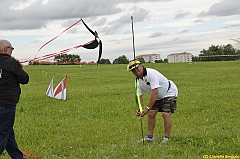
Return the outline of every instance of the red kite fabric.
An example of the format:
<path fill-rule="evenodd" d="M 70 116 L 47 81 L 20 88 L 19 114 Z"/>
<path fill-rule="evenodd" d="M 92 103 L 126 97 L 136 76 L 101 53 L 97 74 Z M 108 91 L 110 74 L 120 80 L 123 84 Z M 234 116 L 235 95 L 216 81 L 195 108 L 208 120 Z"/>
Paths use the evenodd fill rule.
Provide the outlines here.
<path fill-rule="evenodd" d="M 54 97 L 53 98 L 59 99 L 66 100 L 66 78 L 67 80 L 66 76 L 57 86 L 54 91 Z"/>
<path fill-rule="evenodd" d="M 90 29 L 82 19 L 81 19 L 79 20 L 67 28 L 58 35 L 44 44 L 40 47 L 37 53 L 47 45 L 52 42 L 52 41 L 56 39 L 62 34 L 73 27 L 74 26 L 80 22 L 82 22 L 87 29 L 93 34 L 95 39 L 88 42 L 84 44 L 76 46 L 71 48 L 65 49 L 59 52 L 55 53 L 48 54 L 41 57 L 37 57 L 37 54 L 36 54 L 34 59 L 30 60 L 28 60 L 20 62 L 21 63 L 32 62 L 41 60 L 45 60 L 53 57 L 68 53 L 69 52 L 73 49 L 77 49 L 81 47 L 88 49 L 94 49 L 98 47 L 99 45 L 99 53 L 97 63 L 98 65 L 102 55 L 102 41 L 99 39 L 98 34 L 95 30 L 95 32 Z"/>

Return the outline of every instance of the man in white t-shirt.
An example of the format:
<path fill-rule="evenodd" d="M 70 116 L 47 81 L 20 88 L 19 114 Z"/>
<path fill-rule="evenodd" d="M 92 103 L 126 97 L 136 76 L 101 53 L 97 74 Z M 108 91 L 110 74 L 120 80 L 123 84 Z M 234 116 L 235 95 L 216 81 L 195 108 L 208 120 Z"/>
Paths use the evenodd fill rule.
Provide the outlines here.
<path fill-rule="evenodd" d="M 158 112 L 162 112 L 162 116 L 164 120 L 164 123 L 165 135 L 162 141 L 162 142 L 166 142 L 171 139 L 170 138 L 170 134 L 171 130 L 172 122 L 170 115 L 172 112 L 173 114 L 176 109 L 176 103 L 178 94 L 178 90 L 176 86 L 173 82 L 169 80 L 159 72 L 157 70 L 149 68 L 145 68 L 138 60 L 134 60 L 129 63 L 127 67 L 128 71 L 132 71 L 132 73 L 136 76 L 139 83 L 138 88 L 138 92 L 140 99 L 141 105 L 143 102 L 143 93 L 146 92 L 150 94 L 151 96 L 149 101 L 147 105 L 143 110 L 141 114 L 137 108 L 136 112 L 136 116 L 144 116 L 148 114 L 148 135 L 139 141 L 150 141 L 148 142 L 154 141 L 154 136 L 153 136 L 156 123 L 156 115 Z"/>

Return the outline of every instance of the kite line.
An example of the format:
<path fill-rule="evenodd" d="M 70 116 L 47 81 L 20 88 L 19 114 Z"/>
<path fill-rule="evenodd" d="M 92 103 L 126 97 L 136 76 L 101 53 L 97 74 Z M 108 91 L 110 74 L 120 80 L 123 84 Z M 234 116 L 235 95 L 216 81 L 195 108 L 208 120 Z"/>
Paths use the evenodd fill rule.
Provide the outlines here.
<path fill-rule="evenodd" d="M 99 46 L 99 53 L 97 62 L 98 64 L 101 58 L 102 52 L 102 41 L 100 40 L 96 31 L 94 32 L 89 28 L 83 20 L 84 19 L 80 19 L 74 23 L 63 31 L 58 35 L 47 42 L 40 47 L 37 52 L 34 58 L 34 59 L 22 61 L 20 63 L 32 62 L 37 61 L 44 60 L 57 56 L 68 53 L 69 52 L 73 49 L 77 49 L 81 47 L 83 47 L 87 49 L 93 49 Z M 82 22 L 89 31 L 94 35 L 95 39 L 96 40 L 92 40 L 84 44 L 80 45 L 70 48 L 59 51 L 55 53 L 48 54 L 40 57 L 37 57 L 37 55 L 40 51 L 43 48 L 50 43 L 56 39 L 61 35 L 79 23 L 80 22 Z M 108 34 L 112 31 L 119 27 L 128 21 L 130 19 L 127 19 L 125 20 L 116 26 L 111 29 L 103 35 L 100 37 L 102 37 Z"/>
<path fill-rule="evenodd" d="M 81 19 L 79 20 L 70 26 L 58 35 L 43 45 L 39 48 L 38 52 L 45 46 L 49 43 L 56 39 L 57 38 L 62 34 L 71 28 L 75 25 L 79 23 L 81 21 L 83 21 Z M 37 55 L 37 54 L 36 53 L 36 55 Z M 36 56 L 35 55 L 35 57 L 36 57 Z"/>
<path fill-rule="evenodd" d="M 85 48 L 86 49 L 94 49 L 99 46 L 99 52 L 98 57 L 97 64 L 99 64 L 102 54 L 102 42 L 98 36 L 98 33 L 96 31 L 92 31 L 83 20 L 84 19 L 81 19 L 79 20 L 67 28 L 58 35 L 41 46 L 36 54 L 34 59 L 30 60 L 28 60 L 20 62 L 21 63 L 29 62 L 34 61 L 44 60 L 67 53 L 73 49 L 77 49 L 81 47 Z M 40 51 L 42 49 L 47 45 L 64 33 L 68 30 L 72 28 L 74 26 L 80 22 L 82 22 L 89 32 L 91 32 L 94 36 L 94 40 L 92 40 L 84 44 L 75 46 L 75 47 L 70 48 L 66 49 L 63 50 L 58 52 L 45 55 L 41 57 L 37 57 L 37 55 Z"/>

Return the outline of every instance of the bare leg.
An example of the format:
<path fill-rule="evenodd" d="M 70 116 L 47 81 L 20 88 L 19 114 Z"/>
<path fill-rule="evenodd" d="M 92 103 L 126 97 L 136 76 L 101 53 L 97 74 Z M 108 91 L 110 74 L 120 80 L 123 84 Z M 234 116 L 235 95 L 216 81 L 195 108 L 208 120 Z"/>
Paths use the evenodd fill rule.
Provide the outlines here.
<path fill-rule="evenodd" d="M 164 122 L 165 136 L 171 137 L 170 136 L 171 129 L 172 123 L 172 119 L 171 121 L 170 113 L 166 113 L 164 112 L 163 111 L 162 116 L 164 120 Z"/>
<path fill-rule="evenodd" d="M 149 135 L 153 136 L 154 130 L 156 123 L 156 115 L 158 111 L 156 110 L 157 111 L 153 110 L 150 110 L 148 113 L 148 135 Z"/>

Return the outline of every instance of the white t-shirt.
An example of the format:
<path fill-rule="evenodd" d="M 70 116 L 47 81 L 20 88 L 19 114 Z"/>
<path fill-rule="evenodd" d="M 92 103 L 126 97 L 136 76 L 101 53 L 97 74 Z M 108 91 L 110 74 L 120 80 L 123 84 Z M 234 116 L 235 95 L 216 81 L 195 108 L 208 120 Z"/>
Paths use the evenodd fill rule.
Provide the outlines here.
<path fill-rule="evenodd" d="M 139 77 L 139 86 L 138 91 L 139 89 L 139 95 L 143 95 L 143 93 L 144 91 L 150 94 L 152 94 L 152 89 L 158 88 L 158 94 L 157 99 L 161 99 L 161 98 L 173 96 L 177 97 L 178 95 L 178 91 L 176 86 L 173 82 L 169 80 L 159 72 L 157 70 L 149 68 L 143 68 L 147 70 L 143 72 L 145 73 L 143 79 L 140 79 Z"/>

